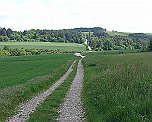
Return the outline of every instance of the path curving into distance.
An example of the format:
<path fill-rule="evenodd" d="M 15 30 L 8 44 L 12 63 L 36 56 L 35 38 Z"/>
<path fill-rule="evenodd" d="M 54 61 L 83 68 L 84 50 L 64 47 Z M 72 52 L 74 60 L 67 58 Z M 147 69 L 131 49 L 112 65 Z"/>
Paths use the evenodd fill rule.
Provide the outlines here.
<path fill-rule="evenodd" d="M 44 101 L 47 97 L 48 96 L 56 89 L 60 86 L 69 75 L 72 72 L 73 68 L 72 70 L 73 64 L 77 61 L 74 61 L 70 67 L 64 75 L 55 83 L 46 91 L 34 97 L 26 103 L 23 104 L 18 107 L 18 113 L 12 117 L 5 121 L 8 122 L 24 122 L 29 118 L 31 113 L 33 113 L 36 109 L 36 107 Z"/>
<path fill-rule="evenodd" d="M 83 66 L 81 62 L 82 59 L 80 60 L 79 61 L 77 69 L 77 73 L 68 92 L 66 98 L 65 96 L 65 100 L 61 107 L 59 113 L 60 111 L 60 114 L 57 120 L 60 122 L 81 122 L 85 121 L 84 116 L 83 103 L 82 105 L 81 98 L 81 93 L 83 85 L 83 76 L 84 78 L 83 71 Z"/>

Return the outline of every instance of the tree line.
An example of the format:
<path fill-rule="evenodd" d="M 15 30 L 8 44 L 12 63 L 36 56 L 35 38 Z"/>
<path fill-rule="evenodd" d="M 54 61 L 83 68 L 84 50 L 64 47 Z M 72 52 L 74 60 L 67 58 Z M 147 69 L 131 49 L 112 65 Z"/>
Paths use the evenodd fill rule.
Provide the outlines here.
<path fill-rule="evenodd" d="M 86 38 L 88 42 L 87 46 L 88 45 L 94 50 L 100 51 L 103 50 L 112 50 L 131 49 L 144 49 L 150 48 L 150 44 L 152 47 L 152 42 L 150 41 L 152 37 L 149 35 L 142 33 L 134 33 L 126 35 L 109 35 L 106 30 L 100 27 L 95 27 L 93 28 L 82 28 L 66 29 L 56 30 L 52 30 L 42 29 L 44 30 L 39 29 L 35 29 L 20 31 L 13 31 L 12 29 L 8 28 L 9 29 L 4 28 L 0 28 L 0 42 L 14 41 L 21 42 L 52 42 L 71 43 L 76 43 L 83 44 L 86 40 Z"/>
<path fill-rule="evenodd" d="M 75 53 L 72 51 L 62 51 L 58 49 L 54 50 L 46 49 L 33 49 L 19 48 L 11 48 L 8 46 L 4 46 L 2 50 L 0 50 L 0 56 L 17 56 L 32 55 L 46 54 L 50 54 L 63 53 Z"/>

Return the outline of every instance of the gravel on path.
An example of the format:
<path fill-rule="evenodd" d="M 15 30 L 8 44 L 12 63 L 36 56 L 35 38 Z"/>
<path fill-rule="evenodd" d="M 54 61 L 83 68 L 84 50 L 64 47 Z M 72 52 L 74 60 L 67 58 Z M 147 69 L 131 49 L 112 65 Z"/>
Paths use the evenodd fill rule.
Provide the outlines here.
<path fill-rule="evenodd" d="M 79 61 L 77 69 L 77 73 L 68 92 L 66 98 L 65 96 L 65 100 L 61 107 L 59 113 L 60 111 L 60 114 L 57 120 L 60 122 L 81 122 L 85 121 L 84 116 L 83 103 L 82 105 L 81 98 L 81 93 L 83 85 L 83 76 L 84 78 L 83 71 L 83 66 L 81 62 L 82 59 L 80 60 Z"/>
<path fill-rule="evenodd" d="M 73 64 L 76 62 L 74 61 L 71 66 L 63 76 L 54 84 L 46 91 L 34 97 L 26 103 L 22 104 L 18 107 L 18 113 L 12 117 L 8 118 L 9 119 L 5 121 L 8 122 L 24 122 L 29 118 L 31 113 L 33 113 L 36 109 L 37 106 L 43 102 L 46 98 L 48 96 L 57 88 L 60 86 L 69 75 L 72 72 L 73 68 L 72 70 Z"/>

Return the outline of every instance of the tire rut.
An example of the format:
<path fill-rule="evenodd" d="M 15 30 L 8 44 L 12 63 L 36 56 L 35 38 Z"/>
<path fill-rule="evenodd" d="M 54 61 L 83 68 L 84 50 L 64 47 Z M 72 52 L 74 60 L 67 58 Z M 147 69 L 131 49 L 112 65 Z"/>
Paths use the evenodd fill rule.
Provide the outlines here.
<path fill-rule="evenodd" d="M 60 122 L 83 122 L 85 121 L 84 116 L 83 103 L 82 105 L 81 98 L 81 93 L 83 85 L 83 76 L 84 78 L 83 71 L 83 66 L 81 62 L 82 59 L 80 60 L 79 61 L 77 69 L 77 73 L 68 92 L 66 98 L 65 96 L 65 100 L 61 107 L 59 112 L 60 114 L 57 120 Z"/>
<path fill-rule="evenodd" d="M 30 114 L 34 112 L 35 111 L 37 106 L 41 104 L 47 97 L 48 96 L 63 83 L 72 71 L 73 69 L 72 70 L 73 64 L 77 61 L 74 61 L 70 67 L 64 75 L 55 83 L 46 91 L 34 97 L 26 103 L 22 104 L 18 107 L 18 113 L 12 117 L 8 118 L 9 119 L 5 121 L 8 122 L 23 122 L 27 121 L 30 116 Z"/>

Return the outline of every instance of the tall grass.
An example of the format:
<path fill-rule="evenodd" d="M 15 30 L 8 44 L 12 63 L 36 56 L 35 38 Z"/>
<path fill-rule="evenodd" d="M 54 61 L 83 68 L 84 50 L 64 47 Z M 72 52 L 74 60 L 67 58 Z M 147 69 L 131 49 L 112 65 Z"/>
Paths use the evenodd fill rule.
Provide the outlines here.
<path fill-rule="evenodd" d="M 121 54 L 105 55 L 98 53 L 97 54 L 93 53 L 92 56 L 90 53 L 83 61 L 84 64 L 85 78 L 83 94 L 84 99 L 83 100 L 86 112 L 86 117 L 89 122 L 145 122 L 152 122 L 152 53 L 143 53 L 125 54 Z"/>

